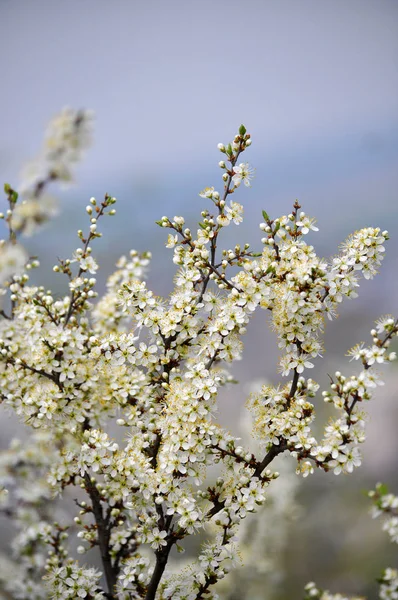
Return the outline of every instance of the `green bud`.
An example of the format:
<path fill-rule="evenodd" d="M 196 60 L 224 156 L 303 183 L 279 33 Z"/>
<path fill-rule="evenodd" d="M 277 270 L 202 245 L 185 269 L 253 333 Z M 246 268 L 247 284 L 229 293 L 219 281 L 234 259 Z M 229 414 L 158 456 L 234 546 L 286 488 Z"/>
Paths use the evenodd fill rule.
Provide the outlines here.
<path fill-rule="evenodd" d="M 247 130 L 246 129 L 244 125 L 242 123 L 241 126 L 239 128 L 239 133 L 242 137 L 243 136 L 245 135 Z"/>

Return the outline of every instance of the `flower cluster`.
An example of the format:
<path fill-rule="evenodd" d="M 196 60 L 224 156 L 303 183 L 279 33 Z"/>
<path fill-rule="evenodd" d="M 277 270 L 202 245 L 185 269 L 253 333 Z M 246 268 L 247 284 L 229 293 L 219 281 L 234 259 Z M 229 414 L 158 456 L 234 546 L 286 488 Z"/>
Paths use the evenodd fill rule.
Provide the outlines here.
<path fill-rule="evenodd" d="M 91 145 L 92 135 L 93 112 L 85 110 L 76 110 L 69 108 L 65 108 L 50 121 L 46 133 L 42 149 L 36 160 L 29 165 L 25 170 L 21 192 L 25 198 L 33 199 L 39 195 L 46 179 L 57 180 L 68 182 L 72 180 L 72 174 L 71 169 L 74 164 L 80 161 L 85 150 Z"/>
<path fill-rule="evenodd" d="M 369 399 L 379 378 L 372 366 L 395 358 L 386 348 L 398 331 L 397 321 L 386 318 L 372 332 L 373 343 L 352 353 L 362 364 L 361 374 L 350 377 L 337 372 L 324 399 L 334 405 L 340 416 L 326 426 L 324 439 L 318 443 L 312 432 L 318 383 L 305 376 L 305 369 L 312 369 L 322 350 L 321 333 L 325 316 L 332 318 L 341 299 L 353 297 L 361 275 L 373 277 L 382 260 L 387 233 L 367 227 L 348 239 L 338 256 L 328 261 L 319 258 L 304 237 L 318 228 L 296 200 L 291 213 L 273 220 L 264 212 L 262 251 L 252 251 L 248 243 L 220 250 L 223 227 L 243 222 L 243 206 L 230 198 L 242 184 L 249 186 L 253 169 L 239 158 L 252 143 L 243 124 L 230 144 L 221 144 L 222 191 L 209 187 L 199 194 L 211 206 L 202 210 L 198 231 L 190 230 L 182 216 L 162 217 L 157 224 L 168 231 L 166 246 L 172 250 L 177 271 L 174 288 L 168 298 L 158 298 L 144 282 L 150 254 L 133 251 L 120 259 L 101 298 L 96 290 L 98 265 L 91 244 L 101 236 L 102 217 L 115 215 L 115 198 L 107 194 L 101 202 L 92 197 L 86 207 L 87 231 L 78 230 L 79 245 L 69 258 L 59 260 L 53 271 L 67 278 L 69 293 L 59 299 L 48 289 L 30 284 L 29 270 L 33 265 L 17 257 L 4 259 L 3 294 L 9 294 L 9 305 L 0 314 L 0 373 L 2 402 L 33 429 L 35 444 L 45 435 L 46 453 L 32 452 L 32 471 L 40 475 L 36 500 L 47 504 L 49 513 L 30 513 L 33 520 L 29 535 L 51 548 L 46 561 L 35 566 L 36 577 L 44 574 L 49 598 L 199 600 L 219 597 L 213 587 L 232 570 L 238 555 L 237 536 L 241 522 L 264 505 L 269 488 L 280 475 L 268 467 L 285 450 L 295 458 L 304 477 L 316 468 L 350 473 L 360 462 L 357 446 L 365 438 L 360 403 Z M 253 430 L 260 442 L 261 452 L 258 456 L 216 422 L 217 394 L 234 379 L 226 367 L 242 356 L 242 337 L 256 309 L 266 309 L 282 350 L 281 371 L 289 383 L 264 387 L 248 401 L 255 418 Z M 87 114 L 68 111 L 52 126 L 45 153 L 49 176 L 33 180 L 34 199 L 50 179 L 69 179 L 68 167 L 78 159 L 88 140 Z M 195 560 L 178 570 L 167 567 L 173 548 L 183 550 L 189 537 L 199 533 L 206 538 Z M 74 497 L 77 514 L 65 524 L 70 528 L 68 540 L 64 525 L 52 524 L 58 494 L 69 491 Z M 20 231 L 12 217 L 18 209 L 18 194 L 8 186 L 6 192 L 11 208 L 6 220 L 11 235 L 5 244 L 16 251 Z M 103 582 L 98 571 L 67 557 L 75 541 L 79 555 L 96 548 L 102 561 Z M 19 498 L 22 513 L 36 495 Z M 13 516 L 22 531 L 25 517 L 19 511 Z M 216 465 L 217 479 L 211 481 Z"/>
<path fill-rule="evenodd" d="M 2 240 L 0 247 L 0 280 L 1 284 L 5 283 L 12 277 L 22 272 L 28 260 L 28 256 L 22 245 L 16 243 L 14 244 L 7 243 L 6 241 Z M 1 295 L 4 295 L 4 289 L 3 287 Z"/>
<path fill-rule="evenodd" d="M 41 576 L 46 563 L 48 548 L 46 541 L 56 517 L 55 507 L 52 501 L 53 496 L 51 486 L 46 479 L 52 462 L 52 435 L 42 430 L 37 430 L 23 442 L 15 439 L 8 450 L 0 454 L 0 511 L 14 521 L 17 531 L 10 548 L 10 557 L 2 556 L 0 560 L 0 586 L 17 599 L 42 600 L 46 595 Z"/>
<path fill-rule="evenodd" d="M 37 158 L 29 164 L 22 175 L 22 182 L 18 189 L 22 200 L 17 203 L 18 195 L 7 185 L 5 190 L 8 196 L 10 206 L 7 212 L 7 219 L 12 237 L 17 233 L 31 235 L 37 228 L 57 213 L 57 207 L 55 198 L 46 192 L 48 184 L 55 181 L 66 183 L 72 181 L 72 168 L 81 158 L 85 150 L 90 146 L 93 116 L 91 111 L 77 111 L 66 107 L 62 112 L 55 116 L 48 127 L 42 149 Z"/>
<path fill-rule="evenodd" d="M 369 492 L 369 497 L 373 500 L 372 515 L 375 518 L 384 515 L 383 530 L 387 532 L 392 542 L 398 543 L 398 497 L 389 492 L 386 485 L 378 483 L 375 489 Z M 386 568 L 378 579 L 380 585 L 379 590 L 379 600 L 393 600 L 398 598 L 398 569 Z M 339 594 L 331 595 L 327 592 L 319 590 L 315 583 L 311 582 L 305 588 L 306 593 L 305 600 L 309 600 L 313 598 L 317 600 L 357 600 L 354 598 L 350 599 L 346 598 Z M 387 330 L 394 331 L 394 323 L 391 318 L 387 317 L 380 320 L 378 323 L 377 331 L 382 332 Z"/>
<path fill-rule="evenodd" d="M 374 518 L 384 515 L 383 526 L 382 524 L 383 531 L 387 531 L 391 541 L 398 545 L 398 497 L 388 491 L 387 486 L 381 483 L 378 483 L 375 490 L 369 491 L 369 496 L 373 501 L 372 514 Z M 386 568 L 379 579 L 380 587 L 380 600 L 393 600 L 398 598 L 398 569 Z M 379 323 L 379 327 L 392 327 L 389 319 L 384 319 Z"/>
<path fill-rule="evenodd" d="M 46 578 L 46 582 L 52 598 L 55 600 L 75 600 L 79 598 L 84 598 L 90 600 L 102 600 L 106 597 L 99 589 L 99 580 L 102 573 L 93 568 L 83 568 L 73 561 L 69 561 L 68 563 L 58 568 L 50 568 L 48 564 L 49 574 Z"/>
<path fill-rule="evenodd" d="M 382 528 L 387 532 L 392 542 L 398 543 L 398 497 L 389 492 L 386 486 L 380 483 L 376 485 L 376 489 L 370 492 L 369 495 L 373 500 L 374 504 L 372 511 L 373 518 L 376 518 L 381 515 L 385 517 Z"/>
<path fill-rule="evenodd" d="M 284 562 L 285 553 L 291 544 L 292 536 L 292 527 L 301 513 L 300 508 L 295 497 L 301 480 L 295 474 L 291 462 L 287 459 L 280 461 L 278 465 L 280 476 L 267 490 L 267 499 L 265 504 L 258 508 L 256 512 L 242 521 L 236 536 L 235 543 L 239 549 L 239 562 L 227 577 L 221 580 L 216 587 L 217 592 L 223 600 L 262 598 L 266 589 L 267 599 L 271 600 L 278 597 L 287 577 Z M 254 443 L 250 438 L 249 426 L 242 436 L 245 444 Z"/>
<path fill-rule="evenodd" d="M 386 568 L 379 580 L 380 585 L 380 589 L 379 596 L 380 600 L 396 600 L 398 597 L 398 570 L 396 569 Z"/>
<path fill-rule="evenodd" d="M 318 443 L 312 432 L 311 425 L 314 419 L 314 405 L 308 400 L 315 396 L 319 386 L 311 379 L 307 380 L 301 376 L 296 378 L 291 386 L 264 386 L 260 392 L 252 396 L 249 402 L 249 407 L 255 415 L 254 432 L 263 444 L 277 454 L 287 449 L 298 459 L 298 470 L 304 477 L 313 472 L 315 465 L 327 471 L 333 468 L 334 474 L 350 473 L 362 463 L 358 445 L 365 441 L 365 413 L 359 409 L 360 403 L 371 400 L 374 388 L 382 383 L 378 374 L 372 368 L 374 364 L 388 363 L 396 358 L 395 352 L 387 352 L 391 338 L 397 335 L 398 322 L 390 317 L 386 317 L 377 322 L 377 329 L 372 329 L 373 344 L 367 348 L 362 344 L 348 352 L 353 358 L 362 361 L 362 370 L 359 374 L 348 377 L 337 371 L 331 385 L 331 391 L 322 392 L 325 402 L 332 404 L 340 415 L 326 425 L 323 439 Z"/>
<path fill-rule="evenodd" d="M 372 515 L 375 519 L 381 515 L 385 516 L 384 517 L 382 529 L 388 533 L 390 540 L 394 543 L 398 543 L 398 496 L 390 493 L 384 484 L 378 483 L 375 489 L 369 492 L 369 497 L 373 500 Z M 380 600 L 398 599 L 398 569 L 386 568 L 379 580 L 380 586 Z M 382 326 L 384 321 L 379 325 Z"/>
<path fill-rule="evenodd" d="M 309 582 L 305 588 L 306 593 L 305 600 L 364 600 L 364 598 L 356 597 L 350 597 L 344 596 L 339 593 L 333 594 L 326 590 L 320 590 L 314 582 Z"/>

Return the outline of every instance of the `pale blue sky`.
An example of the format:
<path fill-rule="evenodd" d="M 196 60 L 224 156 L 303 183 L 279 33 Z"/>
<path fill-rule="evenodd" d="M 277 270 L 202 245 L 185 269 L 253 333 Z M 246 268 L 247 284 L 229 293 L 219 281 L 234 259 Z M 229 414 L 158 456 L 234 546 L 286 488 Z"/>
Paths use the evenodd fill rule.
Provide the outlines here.
<path fill-rule="evenodd" d="M 188 169 L 209 154 L 218 140 L 227 138 L 241 121 L 246 122 L 256 139 L 255 153 L 271 157 L 327 146 L 338 147 L 344 139 L 357 136 L 358 142 L 376 155 L 388 141 L 388 133 L 393 127 L 396 144 L 398 132 L 398 3 L 394 0 L 245 0 L 158 1 L 116 0 L 3 0 L 0 4 L 1 107 L 0 116 L 0 172 L 17 170 L 22 156 L 30 156 L 35 150 L 48 117 L 66 104 L 93 108 L 98 116 L 96 144 L 86 163 L 83 175 L 88 181 L 93 174 L 139 172 L 163 174 L 166 169 Z"/>
<path fill-rule="evenodd" d="M 152 222 L 163 214 L 199 212 L 198 191 L 208 185 L 221 185 L 216 143 L 228 140 L 243 121 L 255 140 L 246 158 L 257 168 L 253 188 L 238 193 L 246 208 L 247 221 L 238 234 L 253 237 L 263 207 L 273 214 L 286 213 L 297 196 L 307 212 L 319 218 L 321 252 L 331 253 L 350 230 L 372 224 L 387 228 L 398 226 L 398 2 L 394 0 L 204 0 L 195 3 L 184 0 L 1 0 L 0 5 L 0 179 L 16 184 L 21 164 L 34 155 L 49 117 L 65 105 L 93 108 L 97 115 L 95 143 L 77 173 L 78 188 L 62 195 L 64 212 L 73 223 L 77 200 L 84 208 L 88 197 L 109 192 L 118 196 L 121 216 L 112 225 L 121 233 L 111 239 L 115 256 L 129 245 L 144 245 L 130 240 L 159 234 Z M 396 263 L 397 239 L 392 238 L 388 260 L 391 267 Z M 398 296 L 396 277 L 388 279 L 391 294 Z M 72 238 L 67 226 L 56 236 L 69 235 L 68 248 Z"/>

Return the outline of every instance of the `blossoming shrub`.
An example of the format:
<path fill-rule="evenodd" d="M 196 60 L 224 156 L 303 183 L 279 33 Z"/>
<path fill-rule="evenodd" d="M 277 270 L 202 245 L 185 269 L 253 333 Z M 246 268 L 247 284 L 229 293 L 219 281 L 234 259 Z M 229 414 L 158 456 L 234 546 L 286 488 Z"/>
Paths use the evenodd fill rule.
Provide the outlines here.
<path fill-rule="evenodd" d="M 84 112 L 66 111 L 52 123 L 44 149 L 20 195 L 9 185 L 4 186 L 10 209 L 3 215 L 10 233 L 0 248 L 2 294 L 8 295 L 1 313 L 0 356 L 1 398 L 32 430 L 24 443 L 14 442 L 3 456 L 3 511 L 14 520 L 17 531 L 8 572 L 15 574 L 3 584 L 13 599 L 52 598 L 194 600 L 218 598 L 213 586 L 232 569 L 239 549 L 234 541 L 242 520 L 265 504 L 268 488 L 278 476 L 271 464 L 278 455 L 288 452 L 297 465 L 297 473 L 306 477 L 317 468 L 336 473 L 351 473 L 360 463 L 359 445 L 365 440 L 363 406 L 381 380 L 374 367 L 396 357 L 387 350 L 398 329 L 397 321 L 390 317 L 379 319 L 368 346 L 356 346 L 350 354 L 361 366 L 359 374 L 351 376 L 336 372 L 322 398 L 335 407 L 335 418 L 326 424 L 322 439 L 314 438 L 314 402 L 319 402 L 319 385 L 307 375 L 322 351 L 321 336 L 325 317 L 332 319 L 344 298 L 355 298 L 360 279 L 375 276 L 384 254 L 387 232 L 369 227 L 350 235 L 335 258 L 329 261 L 319 258 L 305 237 L 316 225 L 296 201 L 290 213 L 273 219 L 263 211 L 261 249 L 252 250 L 249 244 L 222 249 L 222 228 L 240 224 L 244 208 L 235 200 L 240 184 L 250 185 L 253 170 L 240 158 L 252 142 L 243 125 L 229 145 L 220 144 L 223 189 L 207 188 L 200 194 L 205 203 L 197 232 L 187 227 L 182 216 L 162 217 L 157 223 L 168 232 L 167 247 L 173 249 L 173 261 L 178 267 L 174 289 L 168 298 L 157 298 L 144 282 L 151 254 L 132 251 L 120 259 L 101 299 L 96 291 L 97 264 L 92 251 L 103 217 L 115 215 L 115 198 L 107 194 L 102 202 L 92 198 L 87 206 L 88 231 L 78 230 L 80 244 L 70 259 L 60 259 L 53 270 L 68 279 L 70 294 L 58 299 L 49 290 L 29 284 L 29 271 L 38 261 L 28 257 L 20 241 L 22 234 L 30 233 L 50 215 L 44 197 L 48 182 L 71 179 L 71 168 L 89 142 L 90 116 Z M 217 393 L 233 379 L 227 368 L 242 353 L 242 335 L 256 309 L 264 309 L 281 348 L 280 370 L 285 383 L 264 386 L 247 401 L 262 454 L 256 456 L 214 420 Z M 188 537 L 207 530 L 210 523 L 215 530 L 192 563 L 179 570 L 167 566 L 172 549 L 183 550 Z M 76 516 L 71 524 L 56 500 L 66 488 L 75 488 Z M 75 549 L 80 555 L 93 548 L 102 562 L 101 572 L 74 559 Z M 209 486 L 208 471 L 218 464 L 220 476 Z M 111 437 L 112 424 L 120 427 L 120 436 Z M 309 587 L 309 597 L 319 597 L 318 589 Z"/>

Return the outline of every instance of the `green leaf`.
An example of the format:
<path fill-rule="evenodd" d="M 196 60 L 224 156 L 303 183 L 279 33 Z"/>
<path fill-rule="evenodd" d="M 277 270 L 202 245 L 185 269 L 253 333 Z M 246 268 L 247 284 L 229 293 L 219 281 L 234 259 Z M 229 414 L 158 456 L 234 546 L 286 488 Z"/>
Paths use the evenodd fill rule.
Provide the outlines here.
<path fill-rule="evenodd" d="M 387 494 L 388 492 L 388 488 L 386 484 L 379 484 L 377 487 L 377 492 L 381 495 L 383 496 Z"/>
<path fill-rule="evenodd" d="M 246 129 L 244 125 L 242 123 L 239 128 L 239 133 L 242 137 L 243 136 L 245 135 L 247 130 Z"/>
<path fill-rule="evenodd" d="M 270 221 L 270 219 L 268 213 L 264 210 L 262 210 L 262 215 L 264 219 L 266 222 Z"/>

